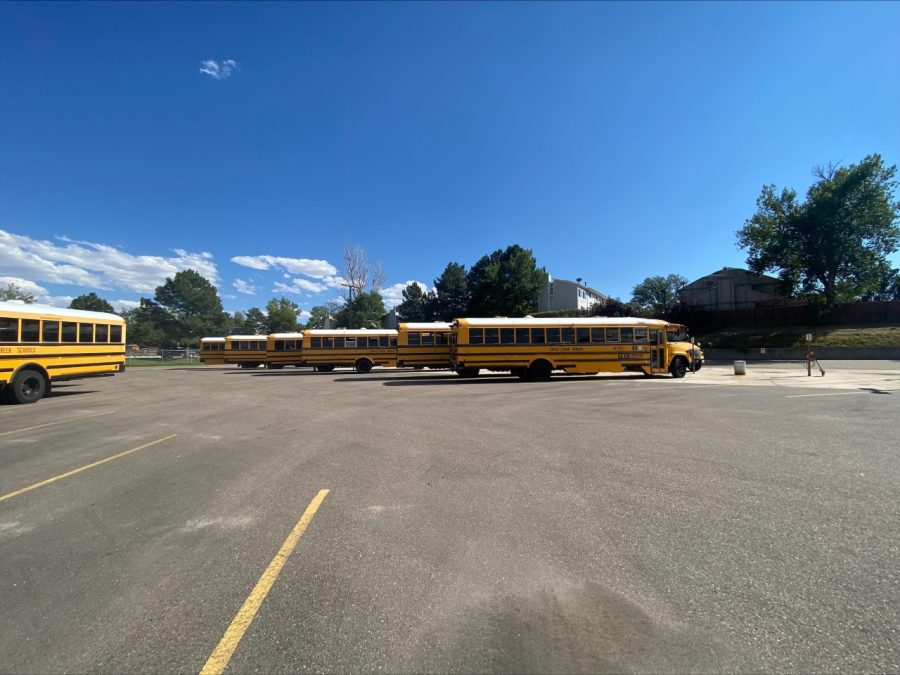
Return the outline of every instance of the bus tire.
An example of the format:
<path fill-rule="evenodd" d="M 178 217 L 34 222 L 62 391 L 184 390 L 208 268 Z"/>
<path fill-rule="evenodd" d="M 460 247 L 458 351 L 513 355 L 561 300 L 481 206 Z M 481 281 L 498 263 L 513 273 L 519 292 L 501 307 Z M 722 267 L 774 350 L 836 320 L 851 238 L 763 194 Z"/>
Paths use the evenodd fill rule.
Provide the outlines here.
<path fill-rule="evenodd" d="M 512 374 L 518 377 L 523 380 L 528 379 L 528 370 L 525 368 L 516 368 L 511 370 Z"/>
<path fill-rule="evenodd" d="M 20 404 L 33 403 L 41 399 L 47 392 L 49 388 L 46 377 L 39 371 L 29 368 L 24 368 L 17 373 L 9 385 L 8 397 L 12 402 Z"/>
<path fill-rule="evenodd" d="M 371 361 L 367 359 L 358 359 L 355 365 L 357 372 L 365 374 L 371 371 L 373 365 Z"/>
<path fill-rule="evenodd" d="M 672 362 L 669 369 L 670 374 L 675 378 L 683 378 L 687 371 L 687 361 L 682 357 L 676 357 Z"/>
<path fill-rule="evenodd" d="M 528 369 L 528 378 L 535 381 L 547 381 L 551 379 L 552 369 L 552 364 L 545 360 L 541 359 L 531 363 Z"/>

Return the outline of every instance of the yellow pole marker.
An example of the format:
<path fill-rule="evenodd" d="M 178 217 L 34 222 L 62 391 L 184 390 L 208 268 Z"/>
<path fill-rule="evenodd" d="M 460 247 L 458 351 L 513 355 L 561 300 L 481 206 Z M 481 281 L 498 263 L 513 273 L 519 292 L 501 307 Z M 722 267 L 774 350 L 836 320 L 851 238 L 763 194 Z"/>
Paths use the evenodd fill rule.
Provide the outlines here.
<path fill-rule="evenodd" d="M 103 464 L 113 461 L 144 449 L 171 439 L 177 436 L 177 434 L 173 434 L 162 438 L 142 445 L 106 458 L 72 470 L 7 494 L 0 496 L 0 502 L 31 491 Z"/>
<path fill-rule="evenodd" d="M 39 425 L 0 433 L 0 436 L 4 436 L 17 433 L 33 430 L 77 420 L 90 418 L 103 415 L 111 414 L 115 412 L 111 410 L 97 413 L 72 417 L 67 418 Z"/>
<path fill-rule="evenodd" d="M 230 659 L 276 580 L 287 560 L 295 548 L 319 507 L 329 493 L 330 489 L 322 489 L 313 499 L 264 572 L 229 626 L 215 649 L 200 672 L 200 675 L 220 675 L 228 665 Z"/>

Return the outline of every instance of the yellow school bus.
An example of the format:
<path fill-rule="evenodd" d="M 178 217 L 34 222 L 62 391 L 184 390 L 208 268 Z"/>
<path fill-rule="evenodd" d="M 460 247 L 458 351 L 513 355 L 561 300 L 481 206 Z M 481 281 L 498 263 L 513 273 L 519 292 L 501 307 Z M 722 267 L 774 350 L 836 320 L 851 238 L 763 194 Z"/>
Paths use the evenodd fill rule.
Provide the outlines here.
<path fill-rule="evenodd" d="M 272 333 L 267 336 L 266 361 L 268 368 L 279 369 L 287 365 L 302 366 L 303 332 L 286 332 L 284 333 Z"/>
<path fill-rule="evenodd" d="M 303 332 L 303 365 L 310 365 L 320 372 L 329 372 L 338 366 L 354 367 L 359 373 L 368 373 L 373 366 L 397 367 L 397 331 L 392 329 L 311 329 Z"/>
<path fill-rule="evenodd" d="M 223 337 L 205 337 L 200 339 L 200 347 L 199 354 L 201 362 L 208 365 L 220 365 L 225 363 L 225 345 L 226 339 Z"/>
<path fill-rule="evenodd" d="M 263 335 L 230 335 L 225 337 L 224 360 L 225 364 L 235 364 L 243 368 L 256 368 L 266 362 L 266 348 L 267 338 Z"/>
<path fill-rule="evenodd" d="M 508 370 L 526 380 L 548 380 L 555 369 L 570 373 L 595 374 L 601 372 L 640 372 L 646 375 L 670 373 L 675 378 L 683 378 L 686 372 L 696 370 L 703 360 L 703 353 L 690 342 L 685 327 L 660 320 L 636 318 L 516 318 L 465 318 L 454 321 L 451 337 L 451 363 L 457 373 L 465 377 L 477 376 L 479 369 Z"/>
<path fill-rule="evenodd" d="M 49 393 L 52 382 L 123 372 L 125 367 L 125 325 L 122 317 L 109 313 L 64 309 L 40 305 L 0 301 L 0 398 L 14 403 L 33 403 Z"/>
<path fill-rule="evenodd" d="M 450 368 L 450 348 L 449 339 L 451 332 L 451 324 L 439 322 L 427 323 L 418 323 L 411 322 L 398 324 L 397 353 L 397 367 L 432 368 Z"/>

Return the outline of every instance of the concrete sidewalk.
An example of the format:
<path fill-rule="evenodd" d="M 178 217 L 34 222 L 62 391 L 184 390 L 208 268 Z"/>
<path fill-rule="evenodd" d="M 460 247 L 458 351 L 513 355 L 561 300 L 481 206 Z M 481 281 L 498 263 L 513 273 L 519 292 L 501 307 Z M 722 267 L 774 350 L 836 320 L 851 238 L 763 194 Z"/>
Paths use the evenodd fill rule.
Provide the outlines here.
<path fill-rule="evenodd" d="M 774 362 L 751 362 L 746 362 L 746 376 L 735 375 L 733 362 L 705 364 L 699 373 L 688 373 L 686 380 L 689 384 L 785 387 L 871 391 L 900 391 L 900 363 L 893 361 L 819 361 L 825 373 L 824 377 L 813 363 L 812 376 L 808 376 L 805 362 L 796 361 Z"/>

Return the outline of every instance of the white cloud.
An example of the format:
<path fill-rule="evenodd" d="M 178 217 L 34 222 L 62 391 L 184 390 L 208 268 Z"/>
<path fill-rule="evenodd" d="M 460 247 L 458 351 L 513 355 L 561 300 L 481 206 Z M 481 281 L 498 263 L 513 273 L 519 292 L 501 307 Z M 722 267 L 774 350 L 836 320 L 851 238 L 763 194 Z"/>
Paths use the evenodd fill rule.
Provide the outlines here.
<path fill-rule="evenodd" d="M 342 280 L 337 275 L 337 268 L 326 260 L 282 257 L 267 255 L 258 256 L 237 256 L 230 259 L 236 264 L 258 270 L 279 269 L 292 274 L 298 274 L 317 279 L 337 281 L 338 286 Z"/>
<path fill-rule="evenodd" d="M 243 294 L 252 295 L 256 295 L 256 289 L 255 285 L 251 282 L 236 278 L 233 283 L 233 287 L 239 292 Z"/>
<path fill-rule="evenodd" d="M 381 289 L 380 292 L 384 300 L 385 307 L 389 309 L 403 303 L 402 291 L 410 284 L 415 283 L 422 289 L 423 293 L 427 292 L 429 289 L 425 283 L 414 280 L 410 280 L 402 283 L 396 283 L 389 287 Z"/>
<path fill-rule="evenodd" d="M 132 300 L 120 299 L 110 301 L 110 302 L 116 310 L 118 312 L 134 309 L 140 306 L 140 300 Z"/>
<path fill-rule="evenodd" d="M 13 284 L 23 292 L 34 296 L 35 302 L 56 307 L 67 307 L 75 296 L 56 296 L 50 295 L 47 289 L 30 280 L 22 278 L 9 276 L 0 276 L 0 289 L 5 289 L 9 284 Z"/>
<path fill-rule="evenodd" d="M 311 316 L 310 312 L 305 310 L 301 310 L 298 316 L 299 320 L 302 321 L 308 321 Z"/>
<path fill-rule="evenodd" d="M 279 282 L 275 282 L 273 292 L 296 294 L 304 292 L 315 293 L 320 293 L 327 290 L 328 286 L 322 283 L 313 282 L 300 278 L 295 278 L 290 285 Z"/>
<path fill-rule="evenodd" d="M 220 63 L 213 59 L 209 59 L 201 62 L 199 72 L 207 75 L 216 80 L 223 80 L 229 77 L 237 68 L 237 62 L 231 59 L 225 59 Z"/>
<path fill-rule="evenodd" d="M 9 274 L 46 283 L 77 286 L 95 290 L 125 289 L 133 292 L 150 294 L 169 277 L 182 270 L 193 269 L 214 284 L 218 284 L 218 270 L 209 252 L 194 253 L 181 249 L 174 249 L 174 256 L 167 257 L 146 255 L 134 255 L 102 243 L 75 241 L 65 237 L 58 238 L 63 244 L 14 234 L 0 229 L 0 269 Z"/>

